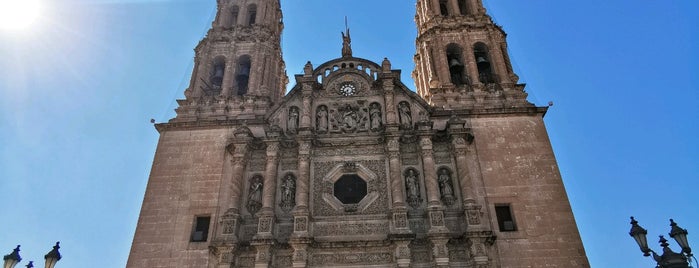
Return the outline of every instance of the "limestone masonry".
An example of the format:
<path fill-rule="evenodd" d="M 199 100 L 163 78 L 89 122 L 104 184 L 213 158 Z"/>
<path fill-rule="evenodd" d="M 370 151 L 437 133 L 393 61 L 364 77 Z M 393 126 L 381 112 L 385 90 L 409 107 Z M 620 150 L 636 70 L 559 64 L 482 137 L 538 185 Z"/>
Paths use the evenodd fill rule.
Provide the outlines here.
<path fill-rule="evenodd" d="M 316 66 L 307 63 L 302 74 L 295 75 L 295 87 L 285 95 L 288 79 L 281 53 L 282 13 L 279 0 L 218 0 L 218 14 L 207 35 L 197 47 L 192 79 L 183 100 L 178 100 L 177 117 L 156 126 L 160 137 L 127 267 L 137 268 L 170 267 L 512 267 L 589 267 L 589 266 L 542 118 L 548 109 L 531 104 L 510 63 L 504 31 L 486 13 L 481 0 L 416 0 L 417 37 L 414 72 L 417 94 L 409 90 L 387 58 L 377 62 L 353 56 L 349 29 L 342 34 L 341 57 Z"/>

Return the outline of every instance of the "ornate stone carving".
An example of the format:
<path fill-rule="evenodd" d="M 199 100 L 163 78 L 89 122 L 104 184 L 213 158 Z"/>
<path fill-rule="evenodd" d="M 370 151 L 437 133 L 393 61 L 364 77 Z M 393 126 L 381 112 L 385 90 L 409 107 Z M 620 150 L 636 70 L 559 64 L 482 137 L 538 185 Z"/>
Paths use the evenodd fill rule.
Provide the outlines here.
<path fill-rule="evenodd" d="M 394 221 L 394 224 L 395 228 L 401 229 L 408 228 L 408 226 L 407 213 L 403 212 L 398 212 L 400 213 L 394 213 L 393 217 Z"/>
<path fill-rule="evenodd" d="M 479 205 L 471 204 L 466 206 L 466 214 L 467 220 L 469 225 L 480 225 L 481 223 L 481 206 Z"/>
<path fill-rule="evenodd" d="M 281 186 L 281 196 L 280 207 L 283 211 L 288 213 L 293 209 L 295 205 L 296 187 L 296 181 L 295 177 L 291 174 L 287 174 L 282 180 Z"/>
<path fill-rule="evenodd" d="M 295 158 L 285 158 L 280 161 L 281 166 L 281 170 L 286 170 L 284 171 L 291 170 L 296 170 L 298 167 L 298 161 L 297 157 L 293 157 Z"/>
<path fill-rule="evenodd" d="M 236 267 L 253 267 L 255 262 L 255 258 L 253 257 L 240 257 L 237 263 L 238 266 Z"/>
<path fill-rule="evenodd" d="M 422 201 L 419 181 L 418 177 L 418 173 L 413 169 L 408 169 L 405 173 L 406 196 L 407 196 L 406 200 L 411 207 L 416 208 L 420 207 Z"/>
<path fill-rule="evenodd" d="M 365 170 L 369 176 L 376 178 L 374 179 L 363 178 L 367 181 L 367 188 L 368 196 L 359 203 L 364 206 L 355 213 L 368 214 L 384 214 L 388 213 L 388 195 L 386 185 L 387 181 L 385 160 L 369 160 L 365 161 L 356 161 L 357 166 L 357 170 Z M 313 183 L 313 209 L 316 216 L 341 216 L 348 215 L 339 201 L 340 209 L 333 206 L 334 203 L 326 201 L 326 198 L 333 198 L 334 186 L 333 182 L 319 180 L 332 172 L 337 172 L 336 168 L 339 166 L 344 167 L 345 162 L 313 162 L 314 169 L 313 173 L 316 179 Z"/>
<path fill-rule="evenodd" d="M 250 179 L 250 187 L 249 187 L 247 207 L 249 212 L 254 215 L 259 211 L 262 205 L 263 178 L 257 175 Z"/>
<path fill-rule="evenodd" d="M 413 122 L 412 115 L 409 102 L 403 101 L 398 104 L 399 117 L 399 121 L 402 129 L 413 129 Z"/>
<path fill-rule="evenodd" d="M 442 211 L 430 211 L 429 214 L 430 218 L 430 222 L 431 226 L 440 227 L 445 226 L 444 219 L 444 215 Z"/>
<path fill-rule="evenodd" d="M 343 102 L 333 103 L 327 106 L 320 106 L 317 115 L 316 129 L 321 133 L 351 133 L 373 131 L 377 131 L 382 129 L 382 118 L 381 107 L 379 103 L 373 103 L 369 105 L 364 101 L 359 101 L 355 102 Z M 323 121 L 321 120 L 324 115 L 327 119 L 326 131 L 322 130 Z"/>
<path fill-rule="evenodd" d="M 357 253 L 341 254 L 337 253 L 333 254 L 313 254 L 310 259 L 310 265 L 340 265 L 375 264 L 387 264 L 393 262 L 393 254 L 389 252 L 371 253 Z"/>
<path fill-rule="evenodd" d="M 221 217 L 221 223 L 223 227 L 222 232 L 225 235 L 231 234 L 235 233 L 236 225 L 237 225 L 238 215 L 234 210 L 230 209 Z"/>
<path fill-rule="evenodd" d="M 314 155 L 319 157 L 330 156 L 337 156 L 360 155 L 364 156 L 373 155 L 379 155 L 384 153 L 385 149 L 381 146 L 361 146 L 363 147 L 344 148 L 340 148 L 336 147 L 332 148 L 319 148 L 314 151 Z"/>
<path fill-rule="evenodd" d="M 449 207 L 453 206 L 456 200 L 453 189 L 453 183 L 451 177 L 451 172 L 445 168 L 441 168 L 438 173 L 438 179 L 440 190 L 441 195 L 441 199 L 444 204 Z"/>
<path fill-rule="evenodd" d="M 261 217 L 259 220 L 258 229 L 258 233 L 271 233 L 272 231 L 272 217 Z"/>
<path fill-rule="evenodd" d="M 368 222 L 352 223 L 335 222 L 331 223 L 318 223 L 314 224 L 313 234 L 317 236 L 351 236 L 374 235 L 380 235 L 388 233 L 389 227 L 387 223 L 374 223 Z"/>
<path fill-rule="evenodd" d="M 292 256 L 275 256 L 274 262 L 275 266 L 273 267 L 292 267 L 293 263 L 292 262 Z"/>
<path fill-rule="evenodd" d="M 295 217 L 294 220 L 294 232 L 306 232 L 308 229 L 308 217 L 304 216 L 300 216 L 302 217 Z"/>

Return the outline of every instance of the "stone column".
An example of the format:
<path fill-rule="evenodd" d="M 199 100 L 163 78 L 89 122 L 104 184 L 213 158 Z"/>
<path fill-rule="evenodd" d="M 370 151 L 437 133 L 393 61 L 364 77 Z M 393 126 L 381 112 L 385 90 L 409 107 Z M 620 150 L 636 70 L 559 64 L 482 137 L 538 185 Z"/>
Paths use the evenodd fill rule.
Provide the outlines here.
<path fill-rule="evenodd" d="M 311 145 L 309 141 L 301 141 L 299 145 L 298 166 L 298 175 L 296 187 L 296 207 L 293 212 L 294 220 L 292 237 L 289 242 L 294 250 L 294 254 L 292 260 L 292 267 L 296 268 L 307 267 L 308 257 L 307 248 L 311 241 L 309 237 L 309 225 L 310 223 L 308 207 L 310 179 L 310 151 Z"/>
<path fill-rule="evenodd" d="M 308 207 L 310 179 L 310 147 L 311 145 L 309 141 L 301 141 L 299 147 L 298 172 L 296 200 L 296 207 L 294 211 L 294 236 L 299 237 L 307 237 L 308 235 L 309 214 Z"/>
<path fill-rule="evenodd" d="M 467 148 L 466 141 L 461 135 L 457 135 L 459 136 L 454 137 L 452 141 L 453 150 L 456 160 L 457 174 L 460 184 L 464 203 L 470 203 L 475 202 L 474 195 L 472 188 L 472 182 L 470 176 L 470 172 L 468 168 L 468 161 L 466 155 L 468 150 Z"/>
<path fill-rule="evenodd" d="M 393 137 L 388 143 L 387 148 L 389 161 L 390 181 L 392 197 L 393 225 L 392 231 L 395 233 L 410 233 L 409 225 L 407 215 L 407 209 L 404 192 L 405 185 L 401 170 L 400 156 L 399 153 L 400 148 L 399 144 L 398 137 Z"/>
<path fill-rule="evenodd" d="M 396 137 L 391 139 L 388 143 L 387 149 L 389 158 L 390 179 L 391 184 L 393 207 L 405 207 L 405 199 L 403 191 L 404 185 L 401 170 L 399 150 L 400 150 L 398 138 Z"/>
<path fill-rule="evenodd" d="M 279 148 L 279 143 L 274 141 L 267 143 L 267 149 L 266 153 L 267 159 L 265 174 L 263 185 L 262 200 L 262 208 L 260 213 L 260 217 L 258 221 L 258 232 L 254 239 L 272 239 L 272 235 L 274 220 L 274 211 L 275 197 L 277 185 L 278 154 Z"/>
<path fill-rule="evenodd" d="M 509 84 L 511 83 L 508 70 L 505 66 L 505 60 L 504 56 L 500 47 L 500 43 L 491 37 L 488 48 L 489 55 L 491 58 L 492 67 L 495 67 L 495 71 L 499 78 L 498 82 L 502 84 Z"/>
<path fill-rule="evenodd" d="M 234 56 L 230 55 L 227 59 L 225 64 L 224 77 L 222 84 L 222 90 L 220 95 L 226 97 L 227 97 L 233 94 L 235 96 L 236 92 L 231 93 L 233 86 L 234 79 L 235 73 L 235 65 L 234 67 L 235 61 Z"/>
<path fill-rule="evenodd" d="M 243 142 L 238 142 L 228 146 L 227 150 L 231 155 L 230 162 L 232 166 L 231 172 L 223 182 L 220 192 L 220 199 L 225 200 L 221 205 L 221 209 L 226 209 L 220 220 L 221 226 L 218 230 L 220 235 L 217 240 L 232 242 L 238 241 L 236 234 L 238 227 L 240 212 L 242 188 L 244 184 L 244 179 L 245 157 L 247 153 L 247 143 Z"/>
<path fill-rule="evenodd" d="M 459 6 L 457 2 L 457 0 L 449 0 L 449 6 L 451 9 L 451 10 L 450 14 L 453 16 L 460 16 L 461 14 L 461 12 Z"/>
<path fill-rule="evenodd" d="M 476 61 L 472 43 L 471 40 L 467 40 L 467 42 L 463 48 L 464 59 L 467 63 L 466 65 L 468 75 L 472 85 L 478 85 L 482 84 L 479 79 L 479 74 Z"/>
<path fill-rule="evenodd" d="M 428 0 L 431 2 L 432 12 L 435 16 L 437 16 L 441 15 L 440 9 L 439 0 Z"/>
<path fill-rule="evenodd" d="M 424 174 L 423 175 L 425 181 L 425 185 L 427 192 L 428 207 L 436 207 L 438 208 L 442 206 L 440 199 L 440 194 L 436 176 L 435 162 L 434 161 L 433 154 L 431 136 L 423 136 L 420 138 L 420 142 L 422 157 Z"/>

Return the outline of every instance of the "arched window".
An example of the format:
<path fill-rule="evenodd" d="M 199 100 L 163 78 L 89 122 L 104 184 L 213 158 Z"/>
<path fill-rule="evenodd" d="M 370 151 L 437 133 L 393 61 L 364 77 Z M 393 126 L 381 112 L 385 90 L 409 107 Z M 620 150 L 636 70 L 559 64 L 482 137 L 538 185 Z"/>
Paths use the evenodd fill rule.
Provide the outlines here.
<path fill-rule="evenodd" d="M 450 15 L 449 14 L 448 4 L 448 0 L 441 0 L 439 1 L 440 11 L 441 15 L 446 16 Z"/>
<path fill-rule="evenodd" d="M 479 77 L 479 81 L 486 84 L 491 83 L 495 83 L 497 79 L 496 80 L 496 75 L 492 72 L 491 62 L 488 51 L 488 47 L 483 43 L 478 42 L 474 46 L 474 55 L 476 60 Z"/>
<path fill-rule="evenodd" d="M 467 1 L 466 0 L 458 0 L 458 4 L 461 16 L 462 15 L 466 15 L 470 12 L 468 10 Z"/>
<path fill-rule="evenodd" d="M 236 77 L 237 95 L 241 96 L 246 94 L 248 90 L 249 86 L 249 81 L 251 66 L 251 61 L 249 55 L 243 55 L 238 60 L 238 68 L 236 72 Z"/>
<path fill-rule="evenodd" d="M 210 84 L 209 93 L 218 92 L 221 90 L 226 66 L 226 62 L 225 57 L 219 56 L 214 59 L 210 73 L 210 78 L 209 80 Z"/>
<path fill-rule="evenodd" d="M 248 25 L 252 25 L 256 23 L 257 10 L 257 6 L 254 4 L 252 4 L 248 6 L 247 11 L 248 17 L 247 23 L 248 21 Z"/>
<path fill-rule="evenodd" d="M 463 63 L 462 48 L 456 44 L 451 43 L 447 47 L 446 53 L 447 59 L 447 63 L 449 68 L 451 83 L 457 86 L 468 84 L 468 79 L 465 73 L 465 66 Z"/>
<path fill-rule="evenodd" d="M 233 26 L 237 25 L 239 14 L 239 7 L 237 6 L 233 6 L 231 9 L 230 17 L 230 21 L 229 25 L 232 26 Z"/>

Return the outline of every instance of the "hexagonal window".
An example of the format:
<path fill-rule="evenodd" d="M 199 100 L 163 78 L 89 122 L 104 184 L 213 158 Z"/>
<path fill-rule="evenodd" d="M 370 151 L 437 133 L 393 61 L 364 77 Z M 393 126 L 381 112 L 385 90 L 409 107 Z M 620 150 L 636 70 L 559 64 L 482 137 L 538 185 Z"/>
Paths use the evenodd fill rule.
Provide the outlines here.
<path fill-rule="evenodd" d="M 356 204 L 360 202 L 367 194 L 367 183 L 362 178 L 355 174 L 349 174 L 347 175 L 342 175 L 334 184 L 334 196 L 344 204 Z"/>

